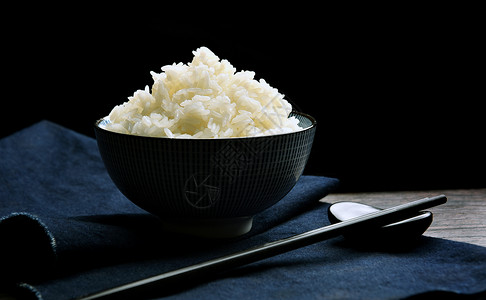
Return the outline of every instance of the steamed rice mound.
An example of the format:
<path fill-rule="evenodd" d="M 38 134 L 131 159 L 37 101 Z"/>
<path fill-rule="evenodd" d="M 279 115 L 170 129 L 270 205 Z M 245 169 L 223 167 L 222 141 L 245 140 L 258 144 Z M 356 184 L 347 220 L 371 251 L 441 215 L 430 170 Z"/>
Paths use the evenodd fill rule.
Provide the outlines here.
<path fill-rule="evenodd" d="M 108 117 L 109 121 L 105 128 L 109 130 L 121 133 L 146 136 L 177 138 L 213 138 L 257 136 L 285 133 L 301 130 L 297 118 L 289 117 L 292 107 L 277 90 L 273 88 L 262 79 L 258 81 L 254 79 L 255 73 L 248 71 L 238 71 L 226 60 L 221 60 L 205 46 L 193 51 L 194 57 L 190 64 L 179 63 L 162 67 L 162 73 L 150 72 L 154 81 L 151 92 L 147 85 L 144 90 L 139 90 L 126 102 L 113 108 Z"/>

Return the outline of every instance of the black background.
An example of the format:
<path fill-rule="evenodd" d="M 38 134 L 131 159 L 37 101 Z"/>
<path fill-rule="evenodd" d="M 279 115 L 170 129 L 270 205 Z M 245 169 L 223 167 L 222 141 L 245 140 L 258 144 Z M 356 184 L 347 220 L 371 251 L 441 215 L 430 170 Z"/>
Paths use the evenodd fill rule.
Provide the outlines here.
<path fill-rule="evenodd" d="M 184 7 L 144 7 L 122 14 L 117 11 L 92 7 L 13 7 L 3 12 L 2 29 L 2 66 L 1 136 L 5 136 L 41 120 L 46 119 L 92 137 L 94 120 L 109 114 L 112 107 L 123 102 L 137 90 L 153 83 L 149 71 L 159 72 L 162 66 L 176 62 L 190 63 L 193 50 L 205 45 L 222 59 L 227 59 L 239 70 L 251 70 L 281 92 L 298 109 L 315 117 L 318 121 L 317 136 L 305 173 L 336 177 L 342 181 L 341 191 L 369 191 L 485 187 L 484 104 L 484 50 L 481 46 L 484 35 L 477 7 L 461 7 L 440 5 L 429 7 L 355 6 L 348 4 L 335 8 L 328 5 L 268 8 L 234 3 L 227 7 L 213 7 L 204 10 L 188 5 Z"/>

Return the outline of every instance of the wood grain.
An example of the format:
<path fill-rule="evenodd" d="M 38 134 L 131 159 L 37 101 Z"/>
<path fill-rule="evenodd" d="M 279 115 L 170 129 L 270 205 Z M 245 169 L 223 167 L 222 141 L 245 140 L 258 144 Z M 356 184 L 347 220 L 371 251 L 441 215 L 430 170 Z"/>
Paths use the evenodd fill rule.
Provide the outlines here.
<path fill-rule="evenodd" d="M 333 203 L 341 201 L 354 201 L 363 203 L 382 208 L 387 208 L 426 197 L 434 196 L 442 194 L 447 195 L 448 201 L 446 204 L 430 209 L 433 213 L 434 217 L 432 224 L 424 234 L 426 236 L 441 238 L 474 244 L 486 247 L 486 189 L 469 189 L 465 190 L 445 190 L 423 191 L 383 192 L 359 193 L 350 193 L 332 194 L 325 197 L 321 201 L 329 203 Z"/>

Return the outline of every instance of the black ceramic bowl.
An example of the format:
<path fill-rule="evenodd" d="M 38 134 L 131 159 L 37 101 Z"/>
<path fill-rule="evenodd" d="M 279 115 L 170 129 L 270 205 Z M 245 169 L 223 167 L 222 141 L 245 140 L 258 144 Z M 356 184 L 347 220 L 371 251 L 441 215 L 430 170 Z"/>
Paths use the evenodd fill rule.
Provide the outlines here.
<path fill-rule="evenodd" d="M 95 125 L 95 132 L 100 153 L 110 177 L 122 193 L 131 201 L 145 210 L 162 218 L 168 229 L 202 236 L 223 237 L 238 236 L 251 230 L 253 216 L 271 206 L 280 200 L 293 188 L 303 171 L 310 153 L 316 128 L 315 119 L 303 113 L 293 112 L 303 130 L 291 133 L 257 137 L 207 139 L 160 138 L 123 134 L 105 130 L 102 125 L 109 121 L 105 119 L 98 120 Z"/>

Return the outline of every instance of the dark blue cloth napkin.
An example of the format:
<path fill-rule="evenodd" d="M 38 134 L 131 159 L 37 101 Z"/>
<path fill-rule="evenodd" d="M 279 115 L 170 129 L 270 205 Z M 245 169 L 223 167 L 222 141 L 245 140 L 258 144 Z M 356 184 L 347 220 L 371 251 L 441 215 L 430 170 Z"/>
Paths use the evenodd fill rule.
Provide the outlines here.
<path fill-rule="evenodd" d="M 0 140 L 0 263 L 2 267 L 0 278 L 0 293 L 5 290 L 35 299 L 72 299 L 101 290 L 238 251 L 317 228 L 329 224 L 326 214 L 328 204 L 317 201 L 337 188 L 337 179 L 314 176 L 303 176 L 291 192 L 277 204 L 256 216 L 252 230 L 242 237 L 223 240 L 205 240 L 190 238 L 164 232 L 158 218 L 147 213 L 133 204 L 120 193 L 111 181 L 99 156 L 95 140 L 47 121 L 43 121 Z M 394 252 L 375 249 L 360 249 L 352 247 L 341 238 L 326 241 L 230 271 L 198 284 L 184 283 L 183 289 L 166 297 L 172 299 L 253 299 L 257 298 L 318 299 L 398 299 L 433 291 L 447 291 L 465 294 L 481 292 L 486 289 L 486 248 L 446 240 L 423 237 L 414 248 Z"/>

